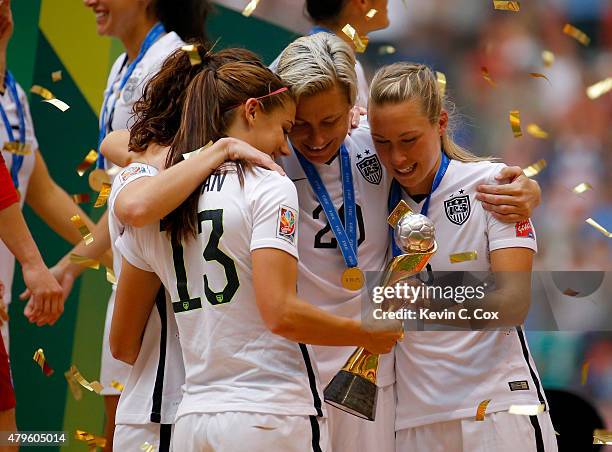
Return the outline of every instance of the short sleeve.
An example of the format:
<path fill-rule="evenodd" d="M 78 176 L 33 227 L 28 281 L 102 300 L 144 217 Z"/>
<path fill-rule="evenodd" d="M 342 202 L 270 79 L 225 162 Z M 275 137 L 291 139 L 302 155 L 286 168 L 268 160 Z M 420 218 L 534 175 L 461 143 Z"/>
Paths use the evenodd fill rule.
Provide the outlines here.
<path fill-rule="evenodd" d="M 274 248 L 282 250 L 298 258 L 297 242 L 298 238 L 298 227 L 299 207 L 297 193 L 295 186 L 287 177 L 282 176 L 275 172 L 270 171 L 253 189 L 250 194 L 253 226 L 250 249 L 251 251 L 262 248 Z"/>
<path fill-rule="evenodd" d="M 0 211 L 19 201 L 19 195 L 13 184 L 12 180 L 1 153 L 0 154 Z"/>
<path fill-rule="evenodd" d="M 134 162 L 122 169 L 114 178 L 111 193 L 109 197 L 109 206 L 113 207 L 115 199 L 124 188 L 130 183 L 143 177 L 152 177 L 158 174 L 158 169 L 153 166 L 147 164 Z"/>
<path fill-rule="evenodd" d="M 149 272 L 154 272 L 154 270 L 148 263 L 147 251 L 149 248 L 145 244 L 151 244 L 155 237 L 150 236 L 153 232 L 158 234 L 159 226 L 159 222 L 154 225 L 150 225 L 140 228 L 127 227 L 121 236 L 117 238 L 115 245 L 125 259 L 134 266 L 142 270 Z M 158 227 L 155 230 L 154 226 Z"/>

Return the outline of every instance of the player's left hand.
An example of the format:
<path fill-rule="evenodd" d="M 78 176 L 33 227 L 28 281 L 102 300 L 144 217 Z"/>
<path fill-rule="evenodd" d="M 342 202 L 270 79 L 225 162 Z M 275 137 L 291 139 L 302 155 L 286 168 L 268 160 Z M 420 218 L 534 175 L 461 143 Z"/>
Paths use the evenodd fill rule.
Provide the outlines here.
<path fill-rule="evenodd" d="M 491 212 L 494 217 L 499 220 L 506 223 L 514 223 L 529 219 L 534 209 L 540 204 L 541 198 L 541 190 L 539 184 L 535 181 L 525 176 L 521 168 L 516 166 L 514 167 L 505 167 L 495 178 L 499 183 L 499 185 L 478 185 L 476 199 L 481 201 L 484 209 Z"/>
<path fill-rule="evenodd" d="M 367 111 L 364 107 L 354 106 L 351 110 L 349 114 L 349 135 L 351 134 L 352 130 L 358 128 L 360 121 L 362 116 L 367 114 Z"/>

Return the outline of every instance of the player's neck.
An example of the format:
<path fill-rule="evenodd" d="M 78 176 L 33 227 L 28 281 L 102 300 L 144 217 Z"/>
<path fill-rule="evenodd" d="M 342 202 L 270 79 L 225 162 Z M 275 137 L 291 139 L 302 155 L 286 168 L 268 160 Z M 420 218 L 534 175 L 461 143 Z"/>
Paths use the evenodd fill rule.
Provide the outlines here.
<path fill-rule="evenodd" d="M 435 177 L 441 164 L 441 154 L 440 154 L 435 165 L 422 182 L 411 187 L 404 187 L 405 190 L 411 197 L 431 193 L 431 191 Z"/>
<path fill-rule="evenodd" d="M 150 30 L 151 30 L 157 21 L 153 18 L 143 18 L 132 26 L 129 31 L 125 33 L 125 35 L 119 37 L 125 47 L 129 62 L 133 61 L 136 58 L 145 39 Z"/>

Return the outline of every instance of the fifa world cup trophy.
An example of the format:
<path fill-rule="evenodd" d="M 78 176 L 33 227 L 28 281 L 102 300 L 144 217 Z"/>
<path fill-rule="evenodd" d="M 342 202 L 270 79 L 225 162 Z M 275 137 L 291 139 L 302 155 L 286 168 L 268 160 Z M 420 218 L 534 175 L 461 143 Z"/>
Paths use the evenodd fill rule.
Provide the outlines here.
<path fill-rule="evenodd" d="M 389 217 L 388 222 L 394 230 L 394 240 L 403 254 L 394 257 L 388 264 L 382 276 L 379 286 L 386 286 L 393 285 L 420 272 L 426 265 L 431 256 L 436 252 L 435 229 L 433 222 L 426 216 L 413 213 L 404 201 L 400 201 Z M 344 366 L 334 377 L 324 390 L 324 399 L 329 404 L 361 418 L 374 421 L 376 414 L 377 391 L 376 380 L 379 359 L 379 355 L 373 354 L 360 346 L 350 357 Z M 397 311 L 403 307 L 405 303 L 386 306 L 387 311 Z"/>

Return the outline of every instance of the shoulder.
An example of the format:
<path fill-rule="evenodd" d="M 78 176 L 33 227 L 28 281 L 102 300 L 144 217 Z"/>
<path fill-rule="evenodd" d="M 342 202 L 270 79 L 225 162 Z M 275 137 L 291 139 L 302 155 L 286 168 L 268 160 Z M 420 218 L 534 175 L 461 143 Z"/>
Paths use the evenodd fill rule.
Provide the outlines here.
<path fill-rule="evenodd" d="M 161 37 L 150 49 L 143 58 L 142 63 L 144 67 L 150 67 L 161 66 L 162 62 L 173 52 L 177 49 L 185 45 L 185 42 L 174 32 L 170 32 Z"/>
<path fill-rule="evenodd" d="M 280 190 L 288 190 L 292 192 L 296 191 L 295 186 L 288 176 L 283 176 L 277 172 L 259 167 L 252 167 L 247 173 L 246 184 L 250 185 L 254 189 L 265 189 L 276 188 Z"/>
<path fill-rule="evenodd" d="M 465 179 L 469 179 L 478 184 L 491 183 L 495 180 L 495 176 L 507 165 L 502 162 L 481 161 L 477 162 L 463 162 L 456 160 L 451 160 L 451 166 L 456 178 Z"/>
<path fill-rule="evenodd" d="M 113 64 L 110 71 L 108 79 L 110 83 L 111 82 L 113 81 L 121 69 L 125 60 L 126 56 L 126 52 L 122 52 L 117 58 Z"/>

